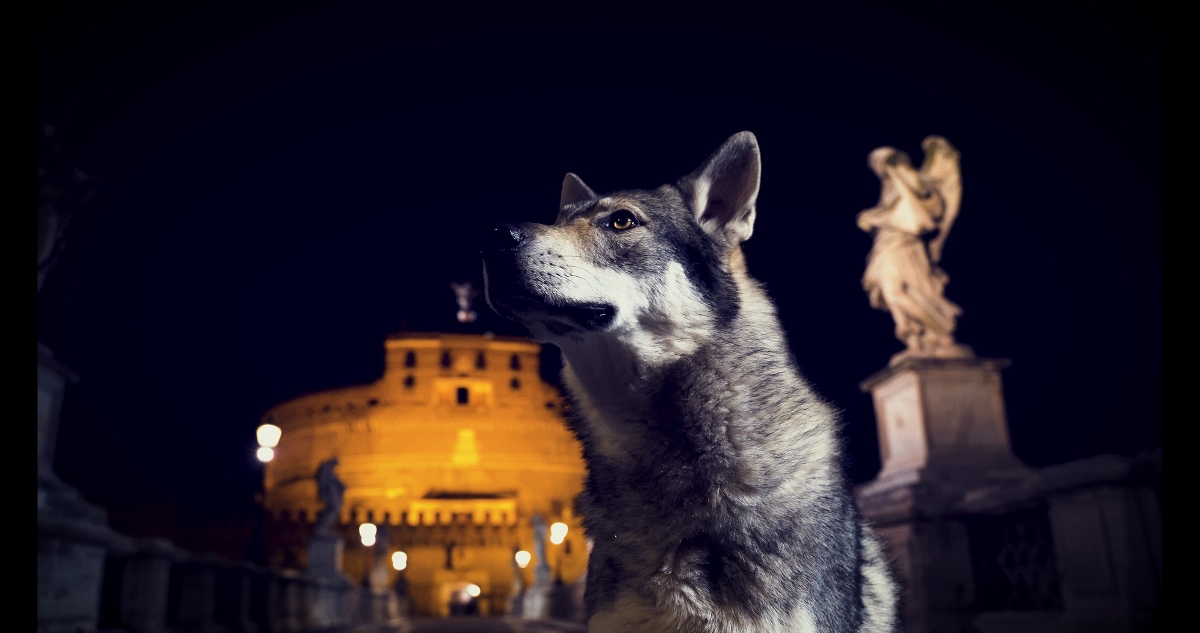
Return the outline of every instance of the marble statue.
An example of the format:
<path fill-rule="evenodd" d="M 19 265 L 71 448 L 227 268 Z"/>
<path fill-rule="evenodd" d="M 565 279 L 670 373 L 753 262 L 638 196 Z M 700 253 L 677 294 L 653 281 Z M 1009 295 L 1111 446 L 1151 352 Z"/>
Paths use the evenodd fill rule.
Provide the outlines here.
<path fill-rule="evenodd" d="M 969 357 L 974 355 L 969 347 L 955 343 L 953 333 L 962 308 L 944 297 L 944 289 L 950 278 L 938 265 L 948 233 L 958 214 L 962 192 L 958 152 L 945 138 L 930 135 L 921 143 L 926 158 L 918 171 L 905 153 L 892 147 L 879 147 L 869 154 L 868 164 L 881 181 L 881 192 L 878 204 L 857 214 L 857 226 L 874 238 L 862 280 L 871 307 L 890 312 L 894 320 L 896 337 L 905 345 L 905 350 L 893 356 L 888 364 L 895 365 L 909 357 Z"/>

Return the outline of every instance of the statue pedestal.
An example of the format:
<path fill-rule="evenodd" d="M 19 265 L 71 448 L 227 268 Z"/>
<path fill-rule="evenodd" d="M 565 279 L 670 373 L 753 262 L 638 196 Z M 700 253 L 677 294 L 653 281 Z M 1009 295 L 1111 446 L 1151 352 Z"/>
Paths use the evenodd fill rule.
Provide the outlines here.
<path fill-rule="evenodd" d="M 320 626 L 331 626 L 349 621 L 352 607 L 347 601 L 347 596 L 354 590 L 354 585 L 342 572 L 344 541 L 340 536 L 332 534 L 318 534 L 309 539 L 307 573 L 316 582 L 314 598 L 309 606 L 311 618 Z"/>
<path fill-rule="evenodd" d="M 874 402 L 882 462 L 880 475 L 860 488 L 861 493 L 869 496 L 898 488 L 917 486 L 946 489 L 947 494 L 989 483 L 1022 480 L 1032 472 L 1012 454 L 1008 431 L 1000 372 L 1010 364 L 1008 360 L 972 358 L 909 358 L 874 374 L 860 385 L 863 390 L 871 392 Z"/>
<path fill-rule="evenodd" d="M 1037 476 L 1011 452 L 1000 374 L 1009 361 L 992 359 L 908 357 L 868 378 L 860 387 L 873 394 L 882 462 L 880 475 L 856 489 L 856 498 L 865 518 L 872 523 L 894 561 L 902 585 L 906 587 L 904 600 L 906 629 L 914 631 L 964 630 L 970 620 L 974 587 L 967 526 L 955 518 L 955 508 L 982 488 L 1014 486 Z"/>
<path fill-rule="evenodd" d="M 55 439 L 66 386 L 77 381 L 76 374 L 55 360 L 49 349 L 38 343 L 38 565 L 37 580 L 38 590 L 37 615 L 39 632 L 95 630 L 99 614 L 100 593 L 106 552 L 118 537 L 108 526 L 105 510 L 84 500 L 78 491 L 59 480 L 52 468 Z"/>
<path fill-rule="evenodd" d="M 309 540 L 308 553 L 308 570 L 313 576 L 320 577 L 342 576 L 342 568 L 344 544 L 343 539 L 336 535 L 315 535 Z"/>
<path fill-rule="evenodd" d="M 538 620 L 547 618 L 550 614 L 550 599 L 553 586 L 550 567 L 545 563 L 543 554 L 535 568 L 535 581 L 524 592 L 522 608 L 522 616 L 526 619 Z"/>

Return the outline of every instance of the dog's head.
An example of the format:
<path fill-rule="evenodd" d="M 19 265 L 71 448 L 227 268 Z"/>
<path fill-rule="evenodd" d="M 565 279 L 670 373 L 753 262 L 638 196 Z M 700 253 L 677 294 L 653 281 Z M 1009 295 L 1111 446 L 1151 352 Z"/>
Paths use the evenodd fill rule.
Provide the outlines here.
<path fill-rule="evenodd" d="M 576 174 L 568 173 L 564 179 L 557 219 L 552 226 L 527 222 L 493 226 L 482 250 L 486 300 L 495 311 L 525 325 L 536 339 L 553 343 L 600 334 L 640 334 L 677 343 L 700 335 L 736 314 L 739 307 L 732 272 L 740 264 L 740 243 L 751 236 L 760 176 L 760 154 L 754 135 L 745 131 L 728 138 L 697 170 L 675 182 L 652 190 L 625 190 L 598 196 Z"/>

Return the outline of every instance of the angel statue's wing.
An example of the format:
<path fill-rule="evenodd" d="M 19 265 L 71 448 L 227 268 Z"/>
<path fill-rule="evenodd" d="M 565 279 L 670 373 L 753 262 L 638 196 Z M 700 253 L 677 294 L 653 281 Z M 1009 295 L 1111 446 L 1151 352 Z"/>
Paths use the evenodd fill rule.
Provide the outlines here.
<path fill-rule="evenodd" d="M 939 230 L 929 243 L 930 259 L 935 263 L 940 260 L 946 238 L 958 214 L 961 201 L 962 190 L 959 157 L 959 152 L 944 138 L 935 135 L 925 138 L 922 145 L 925 155 L 920 171 L 922 179 L 928 186 L 936 191 L 944 202 L 945 207 L 938 223 Z"/>

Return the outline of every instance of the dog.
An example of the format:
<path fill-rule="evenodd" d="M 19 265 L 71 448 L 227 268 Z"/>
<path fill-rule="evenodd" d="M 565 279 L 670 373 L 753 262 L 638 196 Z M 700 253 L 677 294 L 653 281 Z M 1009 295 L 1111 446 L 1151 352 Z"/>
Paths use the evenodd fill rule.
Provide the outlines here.
<path fill-rule="evenodd" d="M 585 591 L 588 631 L 775 632 L 888 632 L 898 630 L 897 587 L 881 544 L 860 516 L 842 465 L 837 412 L 804 380 L 791 355 L 773 305 L 762 286 L 748 275 L 741 243 L 752 236 L 760 182 L 761 154 L 754 134 L 745 131 L 730 137 L 693 172 L 657 189 L 596 194 L 573 172 L 565 175 L 555 224 L 501 224 L 488 228 L 482 252 L 486 301 L 495 312 L 523 324 L 535 339 L 560 349 L 570 413 L 568 424 L 581 442 L 588 475 L 576 507 L 591 543 Z"/>

